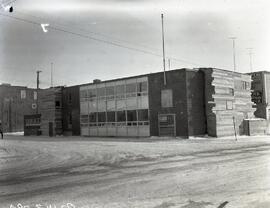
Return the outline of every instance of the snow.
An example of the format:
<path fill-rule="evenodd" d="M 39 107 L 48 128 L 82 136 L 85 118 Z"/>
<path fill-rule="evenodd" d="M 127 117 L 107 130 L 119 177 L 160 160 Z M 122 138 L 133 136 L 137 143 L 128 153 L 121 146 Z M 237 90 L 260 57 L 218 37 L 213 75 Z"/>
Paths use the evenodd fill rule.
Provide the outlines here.
<path fill-rule="evenodd" d="M 44 205 L 54 205 L 60 207 L 69 203 L 79 208 L 106 207 L 142 207 L 165 208 L 169 207 L 188 208 L 217 208 L 223 204 L 227 208 L 233 207 L 242 208 L 254 207 L 259 208 L 270 207 L 270 138 L 266 136 L 246 137 L 240 136 L 236 142 L 235 137 L 228 137 L 223 139 L 209 138 L 174 139 L 170 138 L 142 138 L 138 139 L 124 138 L 95 138 L 73 137 L 36 137 L 6 136 L 0 143 L 0 208 L 20 203 L 34 207 L 38 204 Z"/>

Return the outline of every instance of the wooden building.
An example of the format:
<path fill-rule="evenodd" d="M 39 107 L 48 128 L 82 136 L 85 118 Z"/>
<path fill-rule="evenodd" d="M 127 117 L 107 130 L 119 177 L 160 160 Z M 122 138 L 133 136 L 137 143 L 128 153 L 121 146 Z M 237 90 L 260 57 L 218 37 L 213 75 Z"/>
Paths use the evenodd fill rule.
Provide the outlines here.
<path fill-rule="evenodd" d="M 42 135 L 53 136 L 57 135 L 61 135 L 63 134 L 62 123 L 62 93 L 63 87 L 52 87 L 54 88 L 44 89 L 38 92 L 39 101 L 38 110 L 38 114 L 41 114 L 40 130 Z"/>

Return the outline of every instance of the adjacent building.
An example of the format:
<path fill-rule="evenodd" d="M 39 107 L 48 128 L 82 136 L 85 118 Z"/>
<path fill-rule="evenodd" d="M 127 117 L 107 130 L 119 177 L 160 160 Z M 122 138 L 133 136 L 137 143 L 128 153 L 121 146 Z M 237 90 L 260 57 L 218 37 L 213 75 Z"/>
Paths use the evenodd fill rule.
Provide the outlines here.
<path fill-rule="evenodd" d="M 13 86 L 9 84 L 0 84 L 0 119 L 2 122 L 2 127 L 4 132 L 18 132 L 24 130 L 24 115 L 36 114 L 37 102 L 37 93 L 35 89 L 19 86 Z"/>

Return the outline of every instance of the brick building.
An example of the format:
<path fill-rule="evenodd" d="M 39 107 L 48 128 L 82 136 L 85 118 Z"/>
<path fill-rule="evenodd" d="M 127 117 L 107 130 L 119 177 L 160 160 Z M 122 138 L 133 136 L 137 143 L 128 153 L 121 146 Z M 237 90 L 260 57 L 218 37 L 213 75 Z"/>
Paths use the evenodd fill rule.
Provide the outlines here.
<path fill-rule="evenodd" d="M 224 70 L 212 68 L 201 68 L 199 69 L 182 69 L 166 71 L 166 84 L 164 84 L 164 76 L 163 72 L 88 84 L 79 87 L 80 95 L 80 119 L 81 135 L 86 136 L 181 136 L 186 137 L 194 135 L 226 136 L 234 134 L 234 122 L 239 135 L 244 133 L 243 119 L 252 118 L 254 110 L 252 107 L 250 86 L 251 80 L 249 75 L 242 74 Z"/>
<path fill-rule="evenodd" d="M 36 90 L 30 88 L 19 86 L 13 86 L 9 84 L 0 84 L 0 119 L 2 122 L 4 132 L 14 132 L 23 131 L 24 127 L 24 115 L 27 115 L 36 114 L 37 98 Z"/>

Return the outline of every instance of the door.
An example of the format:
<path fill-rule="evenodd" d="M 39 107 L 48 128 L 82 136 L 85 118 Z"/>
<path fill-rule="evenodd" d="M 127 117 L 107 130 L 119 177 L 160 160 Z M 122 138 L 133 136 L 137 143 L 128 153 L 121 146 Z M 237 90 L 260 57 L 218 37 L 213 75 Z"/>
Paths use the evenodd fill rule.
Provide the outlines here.
<path fill-rule="evenodd" d="M 158 118 L 159 128 L 159 136 L 176 136 L 175 119 L 175 114 L 159 114 Z"/>

